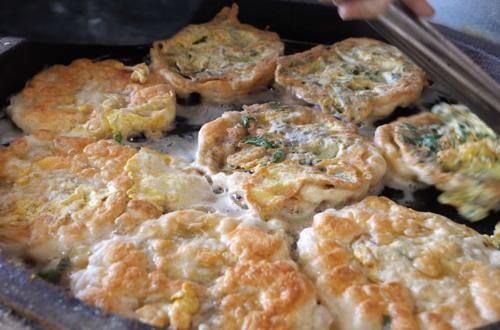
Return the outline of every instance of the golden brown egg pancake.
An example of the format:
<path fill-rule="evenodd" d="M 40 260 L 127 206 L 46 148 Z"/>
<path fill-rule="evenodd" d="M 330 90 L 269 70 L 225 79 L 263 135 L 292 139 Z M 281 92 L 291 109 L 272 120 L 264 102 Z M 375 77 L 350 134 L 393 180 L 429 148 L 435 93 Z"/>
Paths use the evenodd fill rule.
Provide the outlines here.
<path fill-rule="evenodd" d="M 477 221 L 487 216 L 490 210 L 500 206 L 500 140 L 495 133 L 466 107 L 458 105 L 443 104 L 434 107 L 431 112 L 427 112 L 409 117 L 401 118 L 394 122 L 377 128 L 375 135 L 375 142 L 383 152 L 389 165 L 389 174 L 392 179 L 408 182 L 414 181 L 436 186 L 440 190 L 445 191 L 438 197 L 441 203 L 453 205 L 457 208 L 461 215 L 472 221 Z"/>
<path fill-rule="evenodd" d="M 186 96 L 194 92 L 201 94 L 205 99 L 220 102 L 229 102 L 247 94 L 252 91 L 264 87 L 273 80 L 277 57 L 283 54 L 284 46 L 277 34 L 272 32 L 260 30 L 252 26 L 240 23 L 237 18 L 238 12 L 238 6 L 234 3 L 232 7 L 226 7 L 211 21 L 207 23 L 187 26 L 171 38 L 163 41 L 156 42 L 151 50 L 152 67 L 154 71 L 159 73 L 174 87 L 177 95 Z"/>
<path fill-rule="evenodd" d="M 413 63 L 395 47 L 376 40 L 364 38 L 350 38 L 330 46 L 320 45 L 304 52 L 282 57 L 278 61 L 278 66 L 276 72 L 276 82 L 298 97 L 312 104 L 318 105 L 321 109 L 345 120 L 357 123 L 371 122 L 375 119 L 387 116 L 399 106 L 406 107 L 418 99 L 426 82 L 424 72 Z"/>
<path fill-rule="evenodd" d="M 15 140 L 9 147 L 0 149 L 0 242 L 2 247 L 26 255 L 43 264 L 63 255 L 71 255 L 106 237 L 113 232 L 128 232 L 144 220 L 157 217 L 166 211 L 206 205 L 213 201 L 212 189 L 204 177 L 194 170 L 169 156 L 144 148 L 139 150 L 119 144 L 112 140 L 102 140 L 95 142 L 88 138 L 56 136 L 46 131 Z"/>
<path fill-rule="evenodd" d="M 172 127 L 176 112 L 175 95 L 171 88 L 158 75 L 149 73 L 149 68 L 143 63 L 130 68 L 115 60 L 109 60 L 94 62 L 88 59 L 78 59 L 67 65 L 54 65 L 35 75 L 20 93 L 11 98 L 7 111 L 12 119 L 24 132 L 33 133 L 39 130 L 44 130 L 63 135 L 88 137 L 100 139 L 115 136 L 121 139 L 135 133 L 144 133 L 149 137 L 155 137 Z"/>
<path fill-rule="evenodd" d="M 88 265 L 71 276 L 72 291 L 80 298 L 106 310 L 141 320 L 152 325 L 177 329 L 200 328 L 211 329 L 327 329 L 330 319 L 326 310 L 318 305 L 315 291 L 309 279 L 299 272 L 288 254 L 287 244 L 281 232 L 269 233 L 264 230 L 218 213 L 210 214 L 198 211 L 185 210 L 171 213 L 145 222 L 133 233 L 113 237 L 94 246 L 90 253 Z"/>
<path fill-rule="evenodd" d="M 362 329 L 471 329 L 500 319 L 500 251 L 493 247 L 488 238 L 466 227 L 437 214 L 418 212 L 399 205 L 383 197 L 368 197 L 361 202 L 338 210 L 331 209 L 316 215 L 312 226 L 303 231 L 298 242 L 299 262 L 314 280 L 322 301 L 329 309 L 335 320 L 334 328 L 351 330 Z"/>
<path fill-rule="evenodd" d="M 222 172 L 229 174 L 236 172 L 247 172 L 243 187 L 246 201 L 265 219 L 278 215 L 310 214 L 320 205 L 336 206 L 360 199 L 379 185 L 385 172 L 386 164 L 381 154 L 368 140 L 358 135 L 354 129 L 346 126 L 332 116 L 306 107 L 283 105 L 276 102 L 245 107 L 243 112 L 226 112 L 219 118 L 204 125 L 200 131 L 197 163 L 207 167 L 211 173 Z"/>

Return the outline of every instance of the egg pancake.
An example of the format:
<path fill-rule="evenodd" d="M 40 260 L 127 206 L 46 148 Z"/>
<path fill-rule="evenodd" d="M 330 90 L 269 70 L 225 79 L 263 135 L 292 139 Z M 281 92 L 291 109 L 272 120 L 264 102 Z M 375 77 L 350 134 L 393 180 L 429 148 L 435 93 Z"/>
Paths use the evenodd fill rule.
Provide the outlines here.
<path fill-rule="evenodd" d="M 289 256 L 286 242 L 281 232 L 270 233 L 263 229 L 217 213 L 210 214 L 192 210 L 183 210 L 164 215 L 157 219 L 146 221 L 132 233 L 113 237 L 93 247 L 88 258 L 88 265 L 71 275 L 71 290 L 81 299 L 109 311 L 140 320 L 155 326 L 177 329 L 199 328 L 208 329 L 314 329 L 313 325 L 322 324 L 320 328 L 327 329 L 330 322 L 329 314 L 324 308 L 318 305 L 315 290 L 309 279 L 298 271 L 296 266 Z"/>
<path fill-rule="evenodd" d="M 350 38 L 330 46 L 320 45 L 304 52 L 279 58 L 276 73 L 276 82 L 285 88 L 297 97 L 318 106 L 324 111 L 349 121 L 359 123 L 370 121 L 389 115 L 399 106 L 406 107 L 418 99 L 426 82 L 424 72 L 413 63 L 395 47 L 376 40 L 364 38 Z"/>
<path fill-rule="evenodd" d="M 139 151 L 133 148 L 121 145 L 112 140 L 102 140 L 95 142 L 88 138 L 56 136 L 46 131 L 15 140 L 9 147 L 0 149 L 0 245 L 4 248 L 30 256 L 42 264 L 65 254 L 71 254 L 79 249 L 103 239 L 112 232 L 128 232 L 144 220 L 157 217 L 166 211 L 185 208 L 188 200 L 191 206 L 210 204 L 214 197 L 210 186 L 203 176 L 169 156 L 144 148 Z"/>
<path fill-rule="evenodd" d="M 339 210 L 331 209 L 316 215 L 312 226 L 302 231 L 298 243 L 299 261 L 307 274 L 313 278 L 322 301 L 330 310 L 335 320 L 335 329 L 471 329 L 500 319 L 500 251 L 494 248 L 487 237 L 437 214 L 418 212 L 399 205 L 383 197 L 368 197 L 361 202 Z"/>
<path fill-rule="evenodd" d="M 258 213 L 264 219 L 279 215 L 290 215 L 311 214 L 319 205 L 336 206 L 363 198 L 372 189 L 376 189 L 384 175 L 386 167 L 385 161 L 375 146 L 338 120 L 329 115 L 306 107 L 293 105 L 284 105 L 275 102 L 265 104 L 248 106 L 241 112 L 226 112 L 219 118 L 203 126 L 200 131 L 197 161 L 200 165 L 206 166 L 210 173 L 222 172 L 226 173 L 243 172 L 248 174 L 243 181 L 243 189 L 246 200 Z"/>
<path fill-rule="evenodd" d="M 229 102 L 247 94 L 253 90 L 264 87 L 273 80 L 277 57 L 283 54 L 284 46 L 277 34 L 272 32 L 260 30 L 252 26 L 240 23 L 237 18 L 238 12 L 238 6 L 234 4 L 230 7 L 223 8 L 212 21 L 204 24 L 192 25 L 187 26 L 171 38 L 166 40 L 155 42 L 151 50 L 152 67 L 154 71 L 159 73 L 174 87 L 177 95 L 186 96 L 194 92 L 201 94 L 205 99 L 220 102 Z"/>
<path fill-rule="evenodd" d="M 25 132 L 32 133 L 43 129 L 57 134 L 97 138 L 108 138 L 114 135 L 124 138 L 133 133 L 144 133 L 149 137 L 154 137 L 171 128 L 175 118 L 176 108 L 174 91 L 158 75 L 149 73 L 148 67 L 143 63 L 130 68 L 115 60 L 108 60 L 96 62 L 86 59 L 78 59 L 67 65 L 54 65 L 37 74 L 18 95 L 11 98 L 7 111 L 15 124 Z"/>
<path fill-rule="evenodd" d="M 419 182 L 435 186 L 444 192 L 439 196 L 440 203 L 449 204 L 455 206 L 462 216 L 472 221 L 476 221 L 486 217 L 489 211 L 500 206 L 500 140 L 496 134 L 467 108 L 459 105 L 451 105 L 443 103 L 435 106 L 432 111 L 405 118 L 401 118 L 394 122 L 377 128 L 375 135 L 375 142 L 383 151 L 389 166 L 389 174 L 397 180 Z"/>

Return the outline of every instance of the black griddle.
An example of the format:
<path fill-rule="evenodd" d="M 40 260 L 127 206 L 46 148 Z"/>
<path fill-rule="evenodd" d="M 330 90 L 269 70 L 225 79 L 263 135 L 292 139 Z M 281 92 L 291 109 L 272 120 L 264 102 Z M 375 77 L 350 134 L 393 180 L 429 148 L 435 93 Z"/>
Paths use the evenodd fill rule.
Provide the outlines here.
<path fill-rule="evenodd" d="M 95 307 L 84 303 L 71 296 L 68 290 L 48 283 L 35 277 L 32 272 L 21 263 L 5 255 L 0 255 L 0 303 L 11 309 L 18 315 L 28 320 L 34 328 L 63 329 L 155 329 L 138 321 L 106 313 Z M 265 1 L 235 0 L 240 6 L 240 20 L 260 28 L 277 32 L 286 43 L 285 52 L 288 54 L 308 49 L 319 43 L 330 44 L 351 37 L 369 37 L 383 40 L 369 25 L 361 21 L 343 22 L 338 16 L 334 8 L 316 3 L 307 4 L 290 0 L 269 0 Z M 149 45 L 141 46 L 87 46 L 53 45 L 30 42 L 22 39 L 5 37 L 0 39 L 0 109 L 6 106 L 11 95 L 20 91 L 28 80 L 35 74 L 46 67 L 55 64 L 69 64 L 73 59 L 85 57 L 96 59 L 114 58 L 129 64 L 134 64 L 148 59 Z M 496 79 L 500 82 L 500 46 L 441 26 L 436 27 Z M 496 223 L 500 218 L 500 212 L 491 213 L 489 217 L 479 222 L 471 223 L 460 217 L 454 208 L 437 202 L 438 191 L 432 187 L 415 192 L 415 202 L 405 205 L 420 211 L 426 211 L 438 213 L 471 227 L 483 234 L 491 234 Z M 209 21 L 224 5 L 229 5 L 234 1 L 216 0 L 205 1 L 193 20 L 193 24 Z M 402 116 L 412 115 L 420 111 L 415 108 L 396 110 L 390 117 L 375 124 L 380 125 Z M 172 134 L 181 134 L 190 133 L 198 128 L 183 124 L 183 118 L 177 118 L 179 128 Z M 454 96 L 444 92 L 429 102 L 428 106 L 444 101 L 453 102 Z M 397 201 L 401 196 L 402 192 L 387 187 L 381 194 Z M 199 98 L 195 96 L 188 99 L 178 100 L 179 104 L 187 105 L 199 102 Z M 500 329 L 500 322 L 480 328 L 486 330 Z M 141 137 L 135 137 L 130 142 L 141 142 Z"/>

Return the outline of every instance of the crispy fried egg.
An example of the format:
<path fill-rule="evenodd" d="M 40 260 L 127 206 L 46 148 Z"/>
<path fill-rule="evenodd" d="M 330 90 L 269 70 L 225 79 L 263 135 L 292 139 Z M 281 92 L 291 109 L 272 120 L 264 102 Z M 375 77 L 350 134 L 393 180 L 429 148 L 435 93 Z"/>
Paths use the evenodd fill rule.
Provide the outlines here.
<path fill-rule="evenodd" d="M 346 120 L 358 123 L 365 123 L 381 117 L 387 116 L 399 106 L 406 107 L 418 99 L 426 82 L 423 71 L 414 64 L 395 47 L 376 40 L 364 38 L 350 38 L 329 46 L 321 45 L 304 52 L 282 57 L 278 61 L 278 66 L 276 72 L 276 82 L 298 97 L 312 104 L 319 105 L 322 110 L 333 114 Z"/>
<path fill-rule="evenodd" d="M 322 301 L 329 309 L 335 319 L 335 328 L 343 329 L 470 329 L 498 320 L 500 316 L 500 253 L 487 238 L 468 228 L 436 214 L 418 212 L 399 205 L 383 197 L 368 197 L 361 202 L 338 210 L 331 209 L 316 215 L 312 226 L 302 231 L 298 243 L 299 261 L 307 274 L 313 278 Z"/>
<path fill-rule="evenodd" d="M 277 57 L 283 54 L 284 46 L 279 37 L 276 33 L 260 30 L 252 26 L 240 23 L 237 18 L 238 12 L 238 6 L 234 4 L 230 7 L 226 7 L 209 23 L 187 26 L 171 38 L 163 41 L 156 42 L 151 50 L 152 67 L 154 71 L 160 73 L 175 88 L 177 95 L 186 96 L 194 92 L 200 93 L 205 99 L 220 102 L 227 102 L 247 94 L 253 90 L 264 87 L 273 80 Z"/>
<path fill-rule="evenodd" d="M 135 133 L 144 133 L 150 137 L 154 137 L 171 128 L 176 115 L 175 93 L 158 75 L 149 73 L 149 68 L 144 64 L 128 67 L 118 61 L 110 60 L 96 62 L 86 59 L 78 59 L 67 65 L 54 65 L 37 74 L 18 95 L 11 98 L 7 111 L 14 122 L 25 132 L 32 133 L 43 129 L 57 134 L 97 138 L 108 138 L 114 135 L 123 138 Z"/>
<path fill-rule="evenodd" d="M 128 232 L 144 220 L 157 217 L 167 210 L 185 209 L 188 191 L 196 195 L 188 196 L 191 201 L 190 207 L 201 206 L 212 203 L 214 196 L 205 178 L 171 157 L 145 148 L 138 151 L 110 140 L 93 141 L 87 138 L 55 136 L 45 131 L 16 140 L 8 147 L 0 150 L 0 241 L 2 246 L 29 255 L 42 264 L 64 254 L 71 255 L 104 238 L 112 232 Z"/>
<path fill-rule="evenodd" d="M 441 203 L 453 205 L 457 208 L 461 215 L 472 221 L 477 221 L 487 216 L 489 211 L 500 206 L 500 140 L 495 133 L 466 107 L 458 105 L 443 104 L 434 107 L 432 111 L 405 118 L 401 118 L 394 122 L 380 127 L 376 130 L 375 142 L 383 151 L 389 166 L 389 174 L 397 180 L 422 182 L 430 185 L 434 185 L 443 192 L 438 199 Z"/>
<path fill-rule="evenodd" d="M 157 219 L 146 221 L 132 233 L 113 237 L 98 244 L 92 248 L 87 265 L 71 275 L 71 287 L 76 296 L 109 311 L 141 320 L 152 325 L 177 329 L 199 328 L 211 329 L 327 329 L 331 320 L 326 309 L 318 305 L 315 290 L 309 279 L 298 271 L 297 267 L 289 258 L 287 245 L 282 232 L 271 233 L 263 229 L 217 213 L 212 214 L 191 210 L 185 210 L 167 214 Z"/>
<path fill-rule="evenodd" d="M 306 107 L 282 105 L 278 103 L 247 106 L 243 112 L 227 112 L 218 119 L 204 125 L 200 131 L 197 162 L 213 173 L 220 172 L 228 173 L 243 172 L 247 174 L 243 182 L 243 191 L 248 204 L 257 211 L 259 215 L 265 219 L 282 214 L 290 216 L 310 214 L 320 205 L 341 205 L 350 201 L 362 199 L 370 190 L 378 186 L 385 172 L 386 163 L 376 148 L 364 138 L 356 134 L 355 130 L 346 126 L 331 116 Z"/>

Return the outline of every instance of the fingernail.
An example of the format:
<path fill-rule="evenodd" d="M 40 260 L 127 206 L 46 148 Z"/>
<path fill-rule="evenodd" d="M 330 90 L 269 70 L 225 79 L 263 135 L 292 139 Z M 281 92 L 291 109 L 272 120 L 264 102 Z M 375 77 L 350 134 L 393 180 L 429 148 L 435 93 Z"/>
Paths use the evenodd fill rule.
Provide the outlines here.
<path fill-rule="evenodd" d="M 347 11 L 345 7 L 346 6 L 339 6 L 338 9 L 338 13 L 341 18 L 341 19 L 346 20 L 350 19 L 349 18 L 348 12 Z"/>

